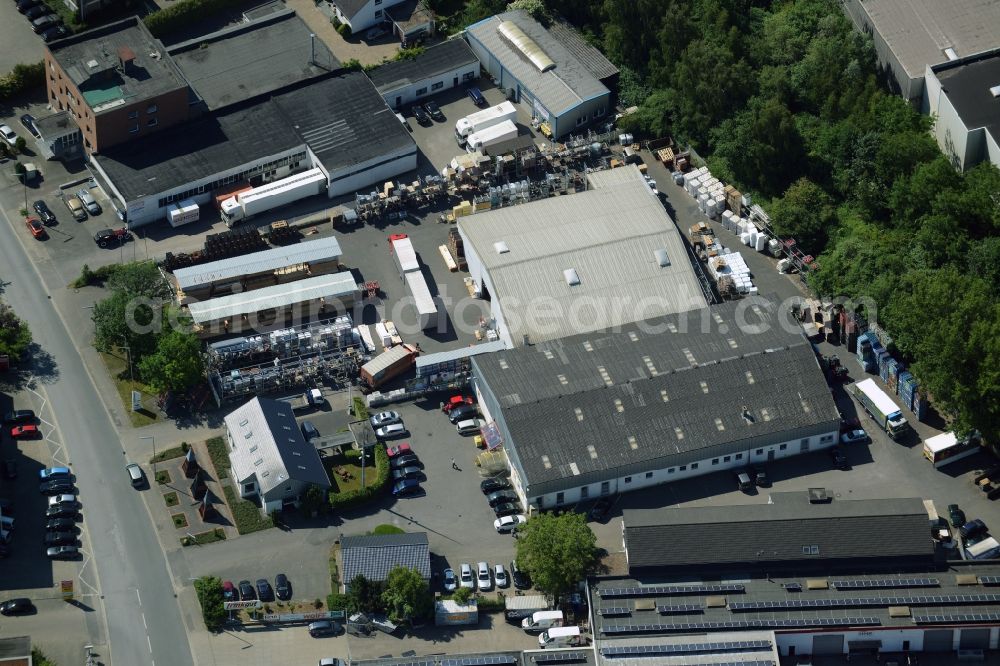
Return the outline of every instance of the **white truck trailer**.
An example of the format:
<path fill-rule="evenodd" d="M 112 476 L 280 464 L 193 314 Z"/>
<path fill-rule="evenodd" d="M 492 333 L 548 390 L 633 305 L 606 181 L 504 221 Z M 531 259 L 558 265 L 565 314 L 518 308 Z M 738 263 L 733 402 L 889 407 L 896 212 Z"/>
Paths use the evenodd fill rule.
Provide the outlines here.
<path fill-rule="evenodd" d="M 516 109 L 512 102 L 506 101 L 498 105 L 481 110 L 460 119 L 456 123 L 455 136 L 459 145 L 464 145 L 469 135 L 506 121 L 513 122 L 516 118 Z"/>
<path fill-rule="evenodd" d="M 467 137 L 466 148 L 467 152 L 471 153 L 480 151 L 484 148 L 498 143 L 516 138 L 519 135 L 517 127 L 512 120 L 506 120 L 502 122 L 471 134 Z"/>
<path fill-rule="evenodd" d="M 326 175 L 320 168 L 316 168 L 243 191 L 221 202 L 221 213 L 226 225 L 230 227 L 254 215 L 322 192 L 327 185 Z"/>

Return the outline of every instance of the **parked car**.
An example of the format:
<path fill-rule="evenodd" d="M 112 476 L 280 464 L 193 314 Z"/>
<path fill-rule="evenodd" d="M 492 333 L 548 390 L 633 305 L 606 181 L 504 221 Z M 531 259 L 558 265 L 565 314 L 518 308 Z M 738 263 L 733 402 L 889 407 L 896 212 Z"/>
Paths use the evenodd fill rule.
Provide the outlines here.
<path fill-rule="evenodd" d="M 517 495 L 513 492 L 509 490 L 499 490 L 501 491 L 496 491 L 487 495 L 487 501 L 491 507 L 502 503 L 519 501 Z"/>
<path fill-rule="evenodd" d="M 500 517 L 520 513 L 521 508 L 519 503 L 509 502 L 504 502 L 493 507 L 496 516 Z"/>
<path fill-rule="evenodd" d="M 613 505 L 613 499 L 610 497 L 600 497 L 595 503 L 588 514 L 591 521 L 604 522 L 607 518 Z"/>
<path fill-rule="evenodd" d="M 509 578 L 505 569 L 502 564 L 499 563 L 494 566 L 493 575 L 495 583 L 498 588 L 507 588 L 510 584 Z"/>
<path fill-rule="evenodd" d="M 257 599 L 256 593 L 249 580 L 241 580 L 238 584 L 240 599 L 244 601 L 253 600 Z"/>
<path fill-rule="evenodd" d="M 77 192 L 77 196 L 90 214 L 95 216 L 101 214 L 102 208 L 87 188 L 82 188 Z"/>
<path fill-rule="evenodd" d="M 838 446 L 834 446 L 829 449 L 829 454 L 836 468 L 842 470 L 847 470 L 850 468 L 850 464 L 842 449 Z"/>
<path fill-rule="evenodd" d="M 37 128 L 34 117 L 30 114 L 22 114 L 20 117 L 21 124 L 28 130 L 30 134 L 36 138 L 40 138 L 40 133 Z"/>
<path fill-rule="evenodd" d="M 444 122 L 446 119 L 438 104 L 432 100 L 428 100 L 424 105 L 424 109 L 432 119 L 438 122 Z"/>
<path fill-rule="evenodd" d="M 966 517 L 964 513 L 957 504 L 951 504 L 947 506 L 951 527 L 960 527 L 966 523 Z"/>
<path fill-rule="evenodd" d="M 320 620 L 310 623 L 308 626 L 308 631 L 311 637 L 334 636 L 337 632 L 337 625 L 333 622 L 329 620 Z"/>
<path fill-rule="evenodd" d="M 47 233 L 45 227 L 39 219 L 35 217 L 26 217 L 25 222 L 26 226 L 32 236 L 36 239 L 43 239 L 47 237 Z"/>
<path fill-rule="evenodd" d="M 487 494 L 501 490 L 507 489 L 511 487 L 510 483 L 505 477 L 493 477 L 485 479 L 481 483 L 481 489 L 484 494 Z"/>
<path fill-rule="evenodd" d="M 46 468 L 39 471 L 39 475 L 40 481 L 45 481 L 53 478 L 64 477 L 71 477 L 71 470 L 66 467 L 53 467 L 51 468 Z"/>
<path fill-rule="evenodd" d="M 477 589 L 480 591 L 489 591 L 492 587 L 493 583 L 489 566 L 486 561 L 482 561 L 477 564 Z"/>
<path fill-rule="evenodd" d="M 238 601 L 238 593 L 232 581 L 227 580 L 222 583 L 224 602 L 233 601 Z"/>
<path fill-rule="evenodd" d="M 36 415 L 32 410 L 26 409 L 16 410 L 6 413 L 4 417 L 4 423 L 7 425 L 13 425 L 30 423 L 34 423 L 36 419 Z"/>
<path fill-rule="evenodd" d="M 444 570 L 443 575 L 443 587 L 446 592 L 452 592 L 456 590 L 458 586 L 458 582 L 454 571 L 450 568 Z"/>
<path fill-rule="evenodd" d="M 473 418 L 462 420 L 456 423 L 456 431 L 460 434 L 458 435 L 467 436 L 476 435 L 480 433 L 484 424 L 483 419 Z"/>
<path fill-rule="evenodd" d="M 39 492 L 46 495 L 56 495 L 70 493 L 74 490 L 74 483 L 69 477 L 58 477 L 41 483 L 39 487 Z"/>
<path fill-rule="evenodd" d="M 48 502 L 48 507 L 59 506 L 71 507 L 74 509 L 79 509 L 79 503 L 75 494 L 61 494 L 60 495 L 50 496 Z"/>
<path fill-rule="evenodd" d="M 376 436 L 381 440 L 392 439 L 406 436 L 408 433 L 403 424 L 397 423 L 378 428 L 375 430 Z"/>
<path fill-rule="evenodd" d="M 66 25 L 58 24 L 40 33 L 40 35 L 44 43 L 48 44 L 62 38 L 67 37 L 71 34 Z"/>
<path fill-rule="evenodd" d="M 284 601 L 290 600 L 292 596 L 292 589 L 289 581 L 287 577 L 284 573 L 279 573 L 275 579 L 275 584 L 274 588 L 277 599 Z"/>
<path fill-rule="evenodd" d="M 23 14 L 32 8 L 37 7 L 41 5 L 40 0 L 17 0 L 16 7 L 19 12 Z"/>
<path fill-rule="evenodd" d="M 418 479 L 422 477 L 423 473 L 419 467 L 415 466 L 408 466 L 392 470 L 392 478 L 394 481 L 398 481 L 406 479 Z"/>
<path fill-rule="evenodd" d="M 14 147 L 18 137 L 16 133 L 8 126 L 4 124 L 0 124 L 0 139 L 3 139 L 10 147 Z"/>
<path fill-rule="evenodd" d="M 274 593 L 268 580 L 261 578 L 256 581 L 256 588 L 259 600 L 263 602 L 274 601 Z"/>
<path fill-rule="evenodd" d="M 869 438 L 867 434 L 864 430 L 859 428 L 851 430 L 842 434 L 840 438 L 841 444 L 865 443 L 869 441 Z"/>
<path fill-rule="evenodd" d="M 466 563 L 462 563 L 460 566 L 460 586 L 466 588 L 475 589 L 475 579 L 470 565 Z"/>
<path fill-rule="evenodd" d="M 38 18 L 45 15 L 51 14 L 51 10 L 44 4 L 34 4 L 26 7 L 22 12 L 29 21 L 33 21 Z"/>
<path fill-rule="evenodd" d="M 757 487 L 771 487 L 771 481 L 763 467 L 759 466 L 752 467 L 752 470 Z"/>
<path fill-rule="evenodd" d="M 140 466 L 135 463 L 130 463 L 126 465 L 126 471 L 131 485 L 135 488 L 141 488 L 145 486 L 146 481 L 144 473 Z"/>
<path fill-rule="evenodd" d="M 69 518 L 77 522 L 83 519 L 79 512 L 78 507 L 68 504 L 55 504 L 47 507 L 45 514 L 46 519 L 61 518 Z"/>
<path fill-rule="evenodd" d="M 412 114 L 419 124 L 424 125 L 430 125 L 432 122 L 429 116 L 423 108 L 419 105 L 414 105 L 410 108 Z"/>
<path fill-rule="evenodd" d="M 49 225 L 53 224 L 57 221 L 55 215 L 48 206 L 44 200 L 38 200 L 33 203 L 33 209 L 44 224 Z"/>
<path fill-rule="evenodd" d="M 393 424 L 401 423 L 402 421 L 398 412 L 392 411 L 383 411 L 370 417 L 370 422 L 373 428 L 378 428 Z"/>
<path fill-rule="evenodd" d="M 23 439 L 36 438 L 40 437 L 40 432 L 37 426 L 33 424 L 24 424 L 22 425 L 14 426 L 10 431 L 11 437 L 15 439 Z"/>
<path fill-rule="evenodd" d="M 399 456 L 408 455 L 413 452 L 409 443 L 403 442 L 404 443 L 387 448 L 387 456 L 391 459 Z"/>
<path fill-rule="evenodd" d="M 87 220 L 87 214 L 83 204 L 76 196 L 69 196 L 65 198 L 65 202 L 73 217 L 76 221 L 81 222 Z"/>
<path fill-rule="evenodd" d="M 0 614 L 7 616 L 26 615 L 35 613 L 36 609 L 30 599 L 26 598 L 14 598 L 0 603 Z"/>
<path fill-rule="evenodd" d="M 77 535 L 73 532 L 47 532 L 44 538 L 44 545 L 47 547 L 63 545 L 74 545 L 77 539 Z"/>
<path fill-rule="evenodd" d="M 50 559 L 67 560 L 76 560 L 79 556 L 79 551 L 77 547 L 73 545 L 62 545 L 62 546 L 47 547 L 46 554 Z"/>
<path fill-rule="evenodd" d="M 407 454 L 394 457 L 391 461 L 390 465 L 392 469 L 396 469 L 411 466 L 416 466 L 420 468 L 421 464 L 417 456 L 413 454 Z"/>
<path fill-rule="evenodd" d="M 456 408 L 465 405 L 472 405 L 476 402 L 473 397 L 469 395 L 455 395 L 443 404 L 442 409 L 446 414 Z"/>
<path fill-rule="evenodd" d="M 473 86 L 467 89 L 467 94 L 476 106 L 481 108 L 487 106 L 487 101 L 478 87 Z"/>
<path fill-rule="evenodd" d="M 32 29 L 36 34 L 40 34 L 52 27 L 62 22 L 61 19 L 57 16 L 53 14 L 46 14 L 32 21 Z"/>
<path fill-rule="evenodd" d="M 966 539 L 987 531 L 987 527 L 983 520 L 979 519 L 974 519 L 961 526 L 960 531 L 961 536 Z"/>
<path fill-rule="evenodd" d="M 305 419 L 300 426 L 302 434 L 306 441 L 308 441 L 320 435 L 319 431 L 311 421 Z"/>
<path fill-rule="evenodd" d="M 51 531 L 55 532 L 64 531 L 76 531 L 76 521 L 71 518 L 56 518 L 48 520 L 45 524 L 46 531 Z"/>
<path fill-rule="evenodd" d="M 526 517 L 522 514 L 516 514 L 497 518 L 494 522 L 494 527 L 499 534 L 514 532 L 518 527 L 526 522 Z"/>
<path fill-rule="evenodd" d="M 529 575 L 518 567 L 516 560 L 512 560 L 510 563 L 510 569 L 511 575 L 515 588 L 520 589 L 527 589 L 531 587 L 532 583 Z"/>
<path fill-rule="evenodd" d="M 398 497 L 412 495 L 421 492 L 420 482 L 413 479 L 407 479 L 394 483 L 392 490 L 392 494 Z"/>
<path fill-rule="evenodd" d="M 463 420 L 474 418 L 479 413 L 475 404 L 463 404 L 454 408 L 448 412 L 448 417 L 451 423 L 456 423 Z"/>

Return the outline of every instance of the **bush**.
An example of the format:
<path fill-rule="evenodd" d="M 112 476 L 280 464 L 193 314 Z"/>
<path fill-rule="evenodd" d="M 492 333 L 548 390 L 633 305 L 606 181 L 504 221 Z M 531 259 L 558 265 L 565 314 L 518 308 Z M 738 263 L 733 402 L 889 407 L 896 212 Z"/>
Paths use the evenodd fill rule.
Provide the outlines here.
<path fill-rule="evenodd" d="M 342 68 L 348 71 L 361 71 L 363 68 L 362 64 L 356 59 L 350 59 L 340 64 Z"/>
<path fill-rule="evenodd" d="M 226 615 L 223 604 L 223 592 L 221 580 L 217 577 L 203 576 L 195 581 L 194 585 L 202 611 L 206 627 L 210 632 L 219 632 L 223 627 Z"/>
<path fill-rule="evenodd" d="M 338 26 L 336 26 L 336 30 L 341 36 L 346 38 L 352 36 L 352 31 L 350 26 L 343 23 Z"/>
<path fill-rule="evenodd" d="M 406 532 L 395 525 L 387 524 L 378 525 L 371 533 L 373 535 L 386 535 L 403 534 Z"/>
<path fill-rule="evenodd" d="M 329 502 L 331 509 L 340 509 L 365 503 L 381 495 L 388 483 L 390 476 L 389 460 L 384 445 L 375 446 L 377 476 L 375 484 L 342 493 L 329 493 Z M 355 452 L 358 456 L 361 452 Z"/>
<path fill-rule="evenodd" d="M 263 530 L 273 527 L 273 523 L 270 517 L 263 516 L 259 506 L 252 502 L 239 498 L 231 487 L 225 485 L 224 490 L 227 502 L 231 510 L 236 528 L 241 535 Z"/>
<path fill-rule="evenodd" d="M 87 264 L 84 264 L 81 270 L 81 275 L 70 284 L 71 287 L 77 289 L 92 285 L 97 286 L 101 286 L 112 276 L 118 265 L 114 264 L 99 267 L 96 271 L 91 269 Z"/>
<path fill-rule="evenodd" d="M 500 612 L 505 610 L 505 601 L 502 599 L 494 597 L 480 597 L 477 601 L 478 610 L 481 612 Z"/>
<path fill-rule="evenodd" d="M 367 420 L 369 417 L 369 412 L 364 399 L 356 396 L 352 400 L 352 412 L 356 419 L 361 420 Z"/>
<path fill-rule="evenodd" d="M 187 453 L 183 445 L 180 447 L 173 447 L 160 451 L 154 456 L 150 457 L 150 464 L 181 457 Z"/>
<path fill-rule="evenodd" d="M 414 60 L 427 50 L 421 46 L 415 46 L 413 47 L 403 48 L 398 51 L 393 58 L 394 61 Z"/>
<path fill-rule="evenodd" d="M 245 0 L 181 0 L 175 4 L 147 15 L 143 20 L 147 27 L 154 36 L 159 37 L 171 32 L 198 22 L 222 11 L 239 7 L 245 4 Z"/>
<path fill-rule="evenodd" d="M 227 448 L 225 441 L 222 437 L 216 437 L 206 440 L 206 447 L 213 465 L 214 466 L 219 480 L 227 478 L 230 465 Z"/>
<path fill-rule="evenodd" d="M 472 595 L 472 589 L 465 587 L 461 587 L 456 590 L 452 596 L 453 600 L 460 604 L 464 604 L 468 602 Z"/>
<path fill-rule="evenodd" d="M 15 142 L 15 148 L 18 153 L 24 153 L 26 149 L 27 145 L 26 141 L 23 136 L 18 136 Z M 18 173 L 24 173 L 22 171 Z"/>
<path fill-rule="evenodd" d="M 22 93 L 45 85 L 45 70 L 44 61 L 28 65 L 22 64 L 15 65 L 10 73 L 0 78 L 0 100 L 5 100 Z"/>

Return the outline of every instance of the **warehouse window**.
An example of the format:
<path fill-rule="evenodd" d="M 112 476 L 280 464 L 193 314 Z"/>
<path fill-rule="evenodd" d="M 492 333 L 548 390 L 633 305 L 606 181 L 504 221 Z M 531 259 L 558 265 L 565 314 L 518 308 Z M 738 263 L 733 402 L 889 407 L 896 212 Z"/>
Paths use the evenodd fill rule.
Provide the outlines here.
<path fill-rule="evenodd" d="M 712 460 L 712 465 L 717 465 L 719 462 L 719 458 L 716 458 Z"/>
<path fill-rule="evenodd" d="M 564 493 L 562 492 L 558 492 L 556 498 L 556 503 L 561 505 L 564 501 Z"/>
<path fill-rule="evenodd" d="M 576 125 L 579 126 L 587 122 L 587 118 L 588 119 L 586 114 L 584 114 L 584 115 L 577 118 L 576 121 Z"/>
<path fill-rule="evenodd" d="M 736 460 L 740 460 L 743 458 L 743 454 L 741 453 L 737 454 L 736 454 L 735 458 Z"/>
<path fill-rule="evenodd" d="M 433 84 L 432 83 L 431 89 L 434 90 L 438 90 L 442 88 L 443 88 L 444 83 L 442 82 L 437 82 Z"/>
<path fill-rule="evenodd" d="M 587 499 L 589 496 L 589 487 L 587 486 L 583 486 L 580 490 L 580 495 L 581 499 Z"/>
<path fill-rule="evenodd" d="M 673 468 L 668 468 L 667 473 L 669 474 L 673 474 L 675 471 L 675 469 Z"/>
<path fill-rule="evenodd" d="M 594 117 L 597 118 L 601 117 L 605 115 L 606 111 L 605 107 L 599 107 L 594 113 Z"/>
<path fill-rule="evenodd" d="M 763 450 L 764 449 L 760 448 L 756 450 L 756 455 L 761 455 L 763 454 Z"/>
<path fill-rule="evenodd" d="M 157 105 L 153 104 L 152 104 L 147 107 L 146 114 L 151 114 L 155 113 L 159 110 L 158 109 Z"/>
<path fill-rule="evenodd" d="M 787 448 L 787 444 L 782 444 L 779 446 L 779 450 L 786 450 Z"/>
<path fill-rule="evenodd" d="M 723 459 L 724 462 L 730 462 L 731 460 L 731 456 L 725 456 Z"/>
<path fill-rule="evenodd" d="M 138 118 L 140 112 L 136 111 L 132 111 L 130 112 L 129 112 L 128 116 L 130 119 L 134 119 Z M 73 98 L 71 94 L 70 93 L 69 95 L 72 100 Z"/>
<path fill-rule="evenodd" d="M 157 118 L 151 118 L 147 120 L 147 125 L 151 127 L 155 126 L 159 123 L 158 122 Z"/>
<path fill-rule="evenodd" d="M 139 132 L 139 124 L 137 121 L 129 130 L 130 133 L 135 133 Z"/>
<path fill-rule="evenodd" d="M 624 482 L 627 483 L 631 483 L 632 477 L 630 476 L 628 476 L 624 478 Z"/>
<path fill-rule="evenodd" d="M 462 79 L 464 81 L 470 81 L 474 79 L 475 77 L 475 73 L 470 71 L 463 74 Z"/>
<path fill-rule="evenodd" d="M 428 88 L 424 87 L 416 90 L 416 95 L 419 96 L 425 95 L 427 93 L 427 89 Z"/>
<path fill-rule="evenodd" d="M 697 469 L 699 465 L 699 463 L 692 463 L 690 466 L 692 470 Z"/>
<path fill-rule="evenodd" d="M 687 470 L 687 466 L 685 465 L 679 467 L 679 471 L 685 471 Z"/>
<path fill-rule="evenodd" d="M 382 10 L 376 10 L 375 15 L 374 13 L 375 18 L 381 18 L 382 16 Z"/>
<path fill-rule="evenodd" d="M 653 472 L 648 472 L 645 474 L 645 478 L 652 478 L 653 476 Z"/>
<path fill-rule="evenodd" d="M 833 440 L 833 435 L 824 435 L 820 438 L 822 442 L 828 442 Z"/>

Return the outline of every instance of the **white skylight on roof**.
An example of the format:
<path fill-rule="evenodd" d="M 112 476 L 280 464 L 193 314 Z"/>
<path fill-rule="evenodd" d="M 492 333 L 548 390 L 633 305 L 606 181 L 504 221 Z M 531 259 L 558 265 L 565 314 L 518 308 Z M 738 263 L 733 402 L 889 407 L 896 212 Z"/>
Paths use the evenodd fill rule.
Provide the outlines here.
<path fill-rule="evenodd" d="M 494 249 L 498 255 L 510 252 L 509 251 L 509 248 L 505 241 L 500 240 L 494 243 Z"/>
<path fill-rule="evenodd" d="M 667 253 L 665 249 L 658 249 L 654 251 L 654 256 L 657 262 L 660 267 L 669 267 L 671 264 Z"/>
<path fill-rule="evenodd" d="M 563 271 L 565 282 L 570 286 L 575 286 L 580 284 L 580 279 L 578 274 L 575 268 L 570 268 Z"/>
<path fill-rule="evenodd" d="M 997 85 L 990 88 L 990 92 L 993 97 L 996 98 L 1000 97 L 1000 85 Z"/>

